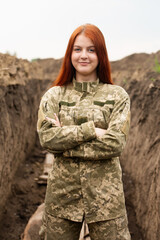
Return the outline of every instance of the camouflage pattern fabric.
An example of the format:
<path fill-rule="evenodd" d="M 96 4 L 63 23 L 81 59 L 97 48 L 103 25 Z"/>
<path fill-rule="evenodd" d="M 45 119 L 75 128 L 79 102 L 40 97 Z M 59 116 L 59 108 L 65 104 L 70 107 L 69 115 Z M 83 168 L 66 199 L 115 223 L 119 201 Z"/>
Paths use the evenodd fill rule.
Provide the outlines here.
<path fill-rule="evenodd" d="M 40 232 L 41 239 L 46 240 L 79 240 L 80 230 L 81 232 L 82 223 L 78 222 L 74 222 L 69 220 L 55 217 L 48 214 L 44 214 L 46 215 L 43 215 L 43 231 L 41 228 L 41 234 Z"/>
<path fill-rule="evenodd" d="M 129 129 L 130 117 L 130 101 L 128 95 L 124 89 L 118 86 L 114 85 L 99 83 L 99 79 L 95 82 L 76 82 L 74 79 L 72 84 L 65 86 L 59 86 L 49 89 L 42 98 L 39 109 L 37 128 L 41 144 L 46 149 L 50 152 L 54 153 L 55 157 L 52 170 L 49 176 L 45 201 L 45 211 L 54 216 L 67 219 L 81 223 L 84 215 L 87 223 L 110 220 L 118 218 L 126 214 L 122 180 L 122 173 L 119 161 L 119 157 L 125 145 Z M 54 112 L 59 117 L 62 127 L 58 127 L 46 120 L 45 116 L 55 119 Z M 107 130 L 106 134 L 101 137 L 96 137 L 95 131 L 95 127 L 103 128 Z"/>
<path fill-rule="evenodd" d="M 98 222 L 94 223 L 88 224 L 90 237 L 91 237 L 91 240 L 98 240 L 102 239 L 109 240 L 131 240 L 131 237 L 128 228 L 128 221 L 126 217 L 127 216 L 124 216 L 119 218 L 111 220 Z"/>
<path fill-rule="evenodd" d="M 44 230 L 43 228 L 43 233 L 41 233 L 41 239 L 50 240 L 63 240 L 61 239 L 70 240 L 79 240 L 80 230 L 81 232 L 82 223 L 80 222 L 75 222 L 65 219 L 58 218 L 50 215 L 46 214 L 43 219 L 44 225 L 43 223 Z M 128 224 L 126 216 L 124 216 L 119 218 L 111 220 L 92 223 L 88 224 L 89 232 L 89 234 L 91 238 L 91 240 L 98 240 L 102 239 L 109 240 L 131 240 L 129 231 L 127 226 Z"/>

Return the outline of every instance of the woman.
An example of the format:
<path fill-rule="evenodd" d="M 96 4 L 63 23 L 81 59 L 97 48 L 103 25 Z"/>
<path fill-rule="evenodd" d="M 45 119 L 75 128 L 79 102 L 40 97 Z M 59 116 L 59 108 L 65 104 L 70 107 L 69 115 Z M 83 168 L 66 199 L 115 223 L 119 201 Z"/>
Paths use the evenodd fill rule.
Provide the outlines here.
<path fill-rule="evenodd" d="M 55 157 L 52 170 L 49 177 L 45 201 L 44 226 L 45 230 L 45 239 L 50 240 L 55 239 L 74 240 L 78 240 L 83 220 L 85 219 L 88 224 L 91 240 L 129 240 L 130 236 L 127 225 L 127 221 L 122 181 L 122 175 L 119 161 L 119 157 L 125 145 L 126 140 L 129 128 L 130 112 L 130 101 L 128 95 L 123 88 L 113 85 L 108 57 L 104 38 L 100 30 L 94 25 L 87 24 L 79 27 L 71 35 L 59 75 L 54 83 L 54 86 L 46 92 L 41 101 L 38 117 L 38 132 L 41 144 L 44 148 L 53 153 Z"/>

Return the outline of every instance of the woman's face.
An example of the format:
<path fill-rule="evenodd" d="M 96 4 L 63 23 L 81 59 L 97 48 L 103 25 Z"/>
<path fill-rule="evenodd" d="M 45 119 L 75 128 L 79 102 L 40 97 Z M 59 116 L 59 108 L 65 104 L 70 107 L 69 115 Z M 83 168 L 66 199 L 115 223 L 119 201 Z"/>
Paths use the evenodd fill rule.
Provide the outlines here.
<path fill-rule="evenodd" d="M 76 37 L 73 47 L 71 58 L 72 65 L 73 65 L 76 71 L 76 74 L 84 76 L 90 76 L 97 77 L 97 73 L 96 69 L 98 64 L 98 58 L 95 49 L 95 47 L 91 39 L 87 37 L 82 33 Z"/>

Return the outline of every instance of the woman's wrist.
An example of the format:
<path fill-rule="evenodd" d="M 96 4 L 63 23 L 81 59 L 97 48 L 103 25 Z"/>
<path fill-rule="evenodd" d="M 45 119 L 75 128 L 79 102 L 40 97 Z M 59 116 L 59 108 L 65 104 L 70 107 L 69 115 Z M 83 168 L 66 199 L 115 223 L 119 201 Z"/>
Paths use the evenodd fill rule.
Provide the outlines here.
<path fill-rule="evenodd" d="M 96 128 L 95 129 L 96 135 L 97 137 L 101 137 L 108 131 L 106 129 Z"/>

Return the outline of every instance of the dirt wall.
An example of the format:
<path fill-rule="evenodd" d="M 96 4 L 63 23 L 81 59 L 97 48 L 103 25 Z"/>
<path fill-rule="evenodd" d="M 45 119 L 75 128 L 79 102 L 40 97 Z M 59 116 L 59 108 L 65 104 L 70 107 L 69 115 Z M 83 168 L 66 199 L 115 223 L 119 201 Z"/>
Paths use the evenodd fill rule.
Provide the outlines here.
<path fill-rule="evenodd" d="M 113 77 L 114 81 L 125 88 L 129 94 L 131 99 L 131 127 L 129 136 L 126 147 L 121 160 L 123 167 L 131 177 L 133 183 L 130 197 L 130 201 L 134 204 L 138 223 L 142 230 L 143 236 L 145 240 L 158 240 L 160 235 L 160 189 L 159 185 L 160 181 L 160 153 L 159 149 L 160 143 L 160 137 L 159 133 L 160 125 L 160 72 L 158 72 L 158 63 L 156 66 L 157 58 L 160 64 L 160 52 L 153 54 L 135 54 L 116 62 L 112 63 Z"/>
<path fill-rule="evenodd" d="M 31 152 L 35 145 L 36 133 L 37 110 L 40 102 L 40 98 L 49 85 L 51 80 L 44 79 L 44 71 L 37 62 L 31 63 L 25 60 L 19 59 L 8 55 L 0 54 L 0 213 L 3 207 L 10 192 L 13 179 L 18 166 Z"/>

